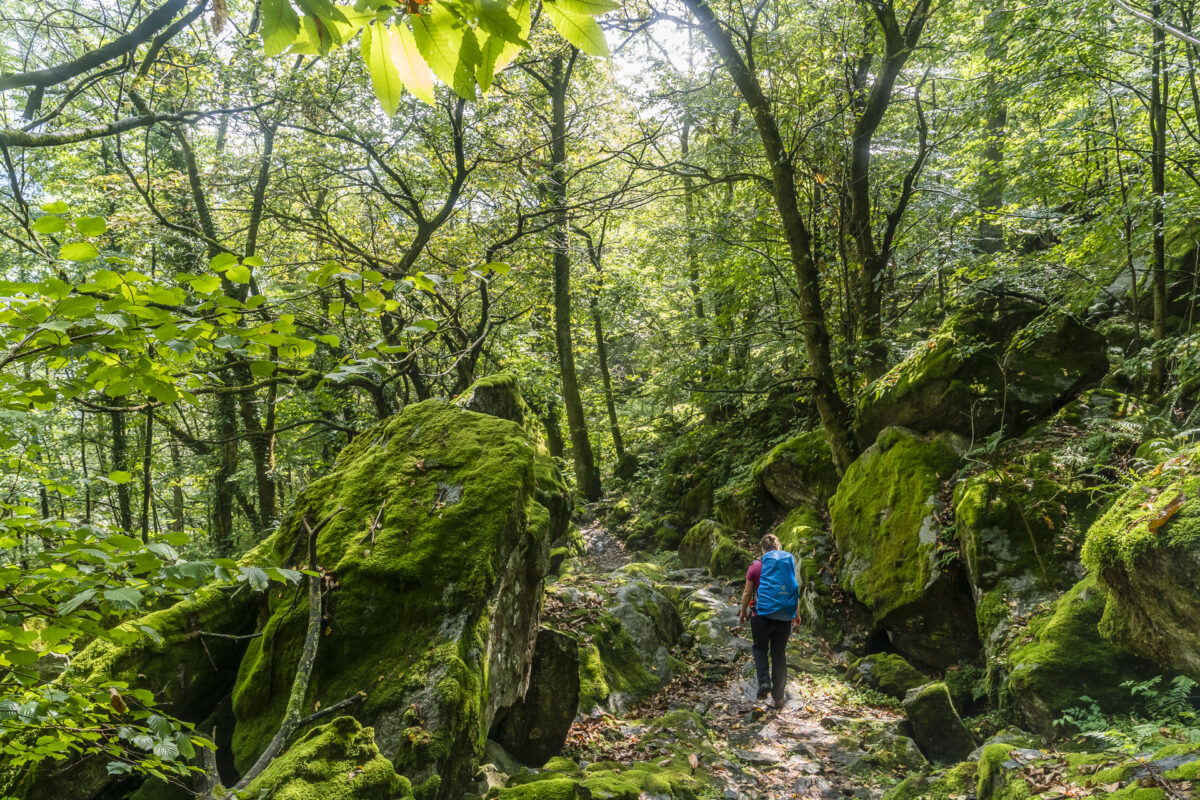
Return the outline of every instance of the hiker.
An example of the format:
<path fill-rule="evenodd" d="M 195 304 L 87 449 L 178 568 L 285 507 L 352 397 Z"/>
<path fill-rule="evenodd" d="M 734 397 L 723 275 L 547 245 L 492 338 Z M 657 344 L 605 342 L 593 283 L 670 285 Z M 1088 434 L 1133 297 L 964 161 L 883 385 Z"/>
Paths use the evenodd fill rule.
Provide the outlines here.
<path fill-rule="evenodd" d="M 781 549 L 781 543 L 775 535 L 767 534 L 760 540 L 763 556 L 752 563 L 748 569 L 738 619 L 740 625 L 750 618 L 753 646 L 752 650 L 756 666 L 758 686 L 757 698 L 761 700 L 771 693 L 775 709 L 781 709 L 786 699 L 787 666 L 786 661 L 786 644 L 791 631 L 799 628 L 798 603 L 798 585 L 794 560 L 791 554 Z"/>

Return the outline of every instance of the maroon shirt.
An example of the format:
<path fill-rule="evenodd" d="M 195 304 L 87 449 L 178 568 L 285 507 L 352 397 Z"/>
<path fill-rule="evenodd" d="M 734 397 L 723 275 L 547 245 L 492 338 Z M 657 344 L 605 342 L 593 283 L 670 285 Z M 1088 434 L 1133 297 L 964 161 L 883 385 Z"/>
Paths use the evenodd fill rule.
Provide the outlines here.
<path fill-rule="evenodd" d="M 746 580 L 752 584 L 754 588 L 754 592 L 750 600 L 749 608 L 751 617 L 757 616 L 756 610 L 756 604 L 757 592 L 761 577 L 762 564 L 761 559 L 757 559 L 749 566 L 746 576 Z"/>

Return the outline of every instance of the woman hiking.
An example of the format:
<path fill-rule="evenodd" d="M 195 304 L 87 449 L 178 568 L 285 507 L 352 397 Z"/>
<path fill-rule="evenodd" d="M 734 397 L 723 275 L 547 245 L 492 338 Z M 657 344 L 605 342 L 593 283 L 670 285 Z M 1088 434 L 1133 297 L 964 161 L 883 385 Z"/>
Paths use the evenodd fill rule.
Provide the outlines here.
<path fill-rule="evenodd" d="M 761 538 L 762 557 L 754 561 L 748 569 L 738 619 L 741 625 L 750 620 L 753 645 L 752 651 L 756 667 L 758 687 L 757 698 L 761 700 L 771 693 L 774 709 L 781 710 L 786 700 L 787 665 L 786 660 L 786 644 L 791 631 L 798 629 L 800 622 L 798 614 L 798 586 L 795 563 L 791 554 L 781 549 L 780 541 L 774 534 L 768 534 Z"/>

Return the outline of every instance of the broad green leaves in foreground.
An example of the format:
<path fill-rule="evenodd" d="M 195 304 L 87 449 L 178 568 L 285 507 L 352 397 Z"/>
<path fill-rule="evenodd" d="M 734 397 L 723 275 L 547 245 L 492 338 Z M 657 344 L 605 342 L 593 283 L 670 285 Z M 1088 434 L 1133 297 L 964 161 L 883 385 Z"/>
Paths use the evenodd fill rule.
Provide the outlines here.
<path fill-rule="evenodd" d="M 408 0 L 402 4 L 389 0 L 360 0 L 354 5 L 335 5 L 327 0 L 297 0 L 302 16 L 288 0 L 263 0 L 261 37 L 268 56 L 288 51 L 300 54 L 323 54 L 348 43 L 361 31 L 360 52 L 369 72 L 376 97 L 389 115 L 395 114 L 404 90 L 432 105 L 434 75 L 462 98 L 474 99 L 476 87 L 486 93 L 498 72 L 510 64 L 527 44 L 531 26 L 530 0 Z M 620 7 L 612 0 L 545 0 L 541 7 L 553 26 L 571 44 L 589 55 L 606 56 L 610 53 L 602 30 L 595 17 Z"/>

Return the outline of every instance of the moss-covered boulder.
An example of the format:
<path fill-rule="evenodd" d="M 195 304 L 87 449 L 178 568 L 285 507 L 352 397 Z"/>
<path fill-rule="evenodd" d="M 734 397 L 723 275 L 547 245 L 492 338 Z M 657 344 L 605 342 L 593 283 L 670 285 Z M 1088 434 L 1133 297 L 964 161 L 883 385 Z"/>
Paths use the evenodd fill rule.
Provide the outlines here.
<path fill-rule="evenodd" d="M 500 712 L 494 722 L 490 737 L 527 766 L 538 767 L 560 752 L 577 712 L 580 686 L 578 645 L 572 637 L 549 628 L 542 628 L 537 635 L 528 685 L 523 698 L 513 706 Z"/>
<path fill-rule="evenodd" d="M 976 618 L 980 639 L 989 655 L 1002 643 L 1014 619 L 1027 614 L 1039 604 L 1052 601 L 1082 577 L 1079 553 L 1082 537 L 1078 522 L 1089 518 L 1090 494 L 1082 487 L 1068 482 L 1048 469 L 1039 469 L 1027 463 L 1011 462 L 1004 467 L 985 469 L 957 483 L 954 494 L 956 533 L 967 567 L 976 601 Z"/>
<path fill-rule="evenodd" d="M 1100 633 L 1116 644 L 1168 668 L 1200 681 L 1200 474 L 1194 464 L 1200 449 L 1189 449 L 1160 466 L 1117 499 L 1088 532 L 1083 556 L 1107 593 Z"/>
<path fill-rule="evenodd" d="M 779 511 L 777 504 L 758 482 L 750 479 L 721 486 L 714 492 L 713 503 L 713 512 L 716 520 L 726 527 L 738 531 L 742 531 L 752 535 L 760 535 L 768 531 Z"/>
<path fill-rule="evenodd" d="M 537 626 L 549 542 L 566 533 L 553 528 L 550 511 L 537 500 L 537 444 L 517 423 L 432 399 L 413 406 L 357 438 L 340 456 L 334 470 L 301 492 L 271 543 L 274 559 L 283 564 L 304 538 L 304 526 L 338 511 L 317 538 L 317 562 L 330 573 L 325 625 L 305 707 L 328 706 L 365 691 L 353 715 L 373 728 L 380 750 L 414 783 L 418 796 L 454 797 L 467 785 L 496 711 L 512 704 L 523 694 Z M 304 633 L 307 610 L 287 593 L 273 594 L 263 636 L 252 642 L 241 665 L 232 699 L 237 723 L 232 746 L 242 769 L 261 753 L 281 719 Z"/>
<path fill-rule="evenodd" d="M 703 520 L 695 525 L 687 532 L 679 546 L 679 555 L 684 566 L 705 568 L 716 577 L 734 579 L 744 576 L 753 558 L 748 552 L 734 543 L 729 530 L 712 520 Z"/>
<path fill-rule="evenodd" d="M 849 467 L 831 503 L 832 529 L 839 553 L 839 584 L 864 604 L 900 652 L 934 666 L 946 666 L 974 656 L 979 648 L 971 594 L 963 575 L 941 557 L 945 551 L 938 516 L 943 509 L 943 483 L 952 477 L 961 459 L 961 443 L 951 435 L 925 437 L 908 430 L 890 427 Z"/>
<path fill-rule="evenodd" d="M 240 796 L 248 798 L 268 796 L 274 800 L 400 800 L 412 797 L 411 783 L 396 773 L 391 762 L 382 755 L 375 742 L 372 729 L 364 728 L 354 717 L 341 717 L 311 730 L 268 766 L 266 770 L 240 792 Z"/>
<path fill-rule="evenodd" d="M 1005 423 L 1016 432 L 1049 413 L 1084 387 L 1100 379 L 1108 370 L 1105 339 L 1067 314 L 1045 312 L 1041 307 L 1022 303 L 981 301 L 952 315 L 932 338 L 918 347 L 914 353 L 870 386 L 857 408 L 859 442 L 869 444 L 884 427 L 899 425 L 923 432 L 950 430 L 966 436 L 983 436 Z"/>
<path fill-rule="evenodd" d="M 855 684 L 875 690 L 899 700 L 903 700 L 909 691 L 928 682 L 927 677 L 911 665 L 902 657 L 893 653 L 875 653 L 854 661 L 847 670 L 846 679 Z"/>
<path fill-rule="evenodd" d="M 1130 693 L 1120 685 L 1125 681 L 1145 679 L 1155 672 L 1149 663 L 1112 645 L 1101 637 L 1098 629 L 1105 605 L 1105 592 L 1096 585 L 1095 575 L 1089 575 L 1061 597 L 1048 612 L 1035 617 L 1008 656 L 1007 698 L 1031 729 L 1049 737 L 1055 733 L 1054 722 L 1069 708 L 1083 706 L 1082 697 L 1092 698 L 1106 713 L 1117 713 L 1130 707 Z"/>
<path fill-rule="evenodd" d="M 620 713 L 659 689 L 684 667 L 674 656 L 673 650 L 683 636 L 684 626 L 674 603 L 655 587 L 652 565 L 631 564 L 592 584 L 560 585 L 550 587 L 553 604 L 563 616 L 555 622 L 559 629 L 577 640 L 579 665 L 579 714 L 591 714 L 599 710 Z"/>
<path fill-rule="evenodd" d="M 828 442 L 823 430 L 819 429 L 805 433 L 781 443 L 754 463 L 752 476 L 766 492 L 785 509 L 791 509 L 805 503 L 823 506 L 837 489 L 838 475 L 831 458 Z"/>
<path fill-rule="evenodd" d="M 944 683 L 935 682 L 910 690 L 904 699 L 903 705 L 915 739 L 923 754 L 932 762 L 946 764 L 965 760 L 975 747 L 975 740 L 960 718 L 952 702 L 948 688 Z"/>

